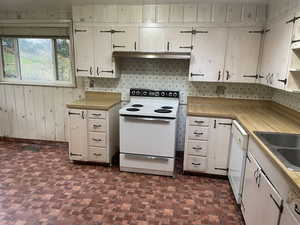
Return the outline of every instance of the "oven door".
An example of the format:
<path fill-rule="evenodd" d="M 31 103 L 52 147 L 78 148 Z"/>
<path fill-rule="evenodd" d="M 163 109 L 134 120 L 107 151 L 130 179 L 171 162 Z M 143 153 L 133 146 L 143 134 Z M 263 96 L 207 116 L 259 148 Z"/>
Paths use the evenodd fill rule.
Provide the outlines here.
<path fill-rule="evenodd" d="M 126 154 L 134 154 L 155 156 L 168 157 L 174 158 L 175 154 L 175 148 L 176 126 L 176 119 L 154 118 L 145 117 L 125 116 L 120 116 L 120 152 Z"/>

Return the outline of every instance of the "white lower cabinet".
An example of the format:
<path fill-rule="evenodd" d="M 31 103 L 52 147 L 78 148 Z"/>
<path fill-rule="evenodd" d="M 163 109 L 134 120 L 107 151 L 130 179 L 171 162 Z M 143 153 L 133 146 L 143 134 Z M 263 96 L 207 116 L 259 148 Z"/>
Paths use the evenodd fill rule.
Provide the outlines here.
<path fill-rule="evenodd" d="M 213 118 L 205 117 L 192 117 L 188 116 L 187 120 L 186 131 L 186 138 L 184 158 L 184 171 L 200 172 L 205 173 L 222 175 L 226 175 L 228 170 L 228 161 L 231 127 L 232 120 L 230 119 Z"/>
<path fill-rule="evenodd" d="M 118 134 L 119 130 L 118 115 L 119 105 L 117 105 L 107 111 L 95 110 L 68 109 L 67 116 L 68 114 L 69 140 L 69 156 L 71 160 L 78 161 L 87 161 L 109 163 L 111 164 L 112 158 L 117 150 L 118 146 Z"/>

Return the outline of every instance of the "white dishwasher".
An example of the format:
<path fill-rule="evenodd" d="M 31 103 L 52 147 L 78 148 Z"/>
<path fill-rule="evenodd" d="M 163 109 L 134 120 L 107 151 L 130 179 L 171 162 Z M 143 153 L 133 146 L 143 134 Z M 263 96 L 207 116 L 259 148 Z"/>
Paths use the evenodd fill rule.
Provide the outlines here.
<path fill-rule="evenodd" d="M 229 181 L 233 191 L 236 200 L 238 204 L 240 204 L 243 187 L 243 184 L 246 161 L 248 144 L 248 135 L 247 133 L 238 122 L 234 120 L 231 132 L 232 132 L 231 139 L 230 155 L 229 160 L 229 169 L 228 173 Z"/>

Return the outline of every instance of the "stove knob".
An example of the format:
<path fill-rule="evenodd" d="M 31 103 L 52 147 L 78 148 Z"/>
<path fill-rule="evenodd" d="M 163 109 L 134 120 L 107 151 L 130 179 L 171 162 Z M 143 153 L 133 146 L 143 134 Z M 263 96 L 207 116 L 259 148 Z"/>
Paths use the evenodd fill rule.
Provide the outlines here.
<path fill-rule="evenodd" d="M 169 92 L 169 97 L 172 97 L 172 92 Z"/>
<path fill-rule="evenodd" d="M 165 92 L 161 92 L 161 96 L 164 97 L 165 96 Z"/>
<path fill-rule="evenodd" d="M 139 96 L 140 96 L 140 91 L 136 91 L 136 95 Z"/>
<path fill-rule="evenodd" d="M 135 95 L 135 91 L 134 90 L 130 93 L 134 96 Z"/>
<path fill-rule="evenodd" d="M 173 97 L 177 97 L 177 93 L 175 91 L 173 94 Z"/>
<path fill-rule="evenodd" d="M 146 96 L 147 94 L 146 90 L 145 92 L 144 90 L 143 95 Z"/>
<path fill-rule="evenodd" d="M 159 92 L 156 92 L 155 95 L 157 97 L 159 97 Z"/>

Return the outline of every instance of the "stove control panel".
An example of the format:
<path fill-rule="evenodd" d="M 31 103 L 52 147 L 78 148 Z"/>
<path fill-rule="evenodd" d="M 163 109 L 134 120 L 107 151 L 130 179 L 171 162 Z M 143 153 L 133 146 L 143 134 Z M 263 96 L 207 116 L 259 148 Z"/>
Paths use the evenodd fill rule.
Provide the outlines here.
<path fill-rule="evenodd" d="M 179 91 L 166 91 L 162 90 L 156 91 L 158 90 L 142 89 L 130 89 L 130 96 L 134 96 L 149 97 L 160 97 L 175 98 L 179 98 Z"/>

